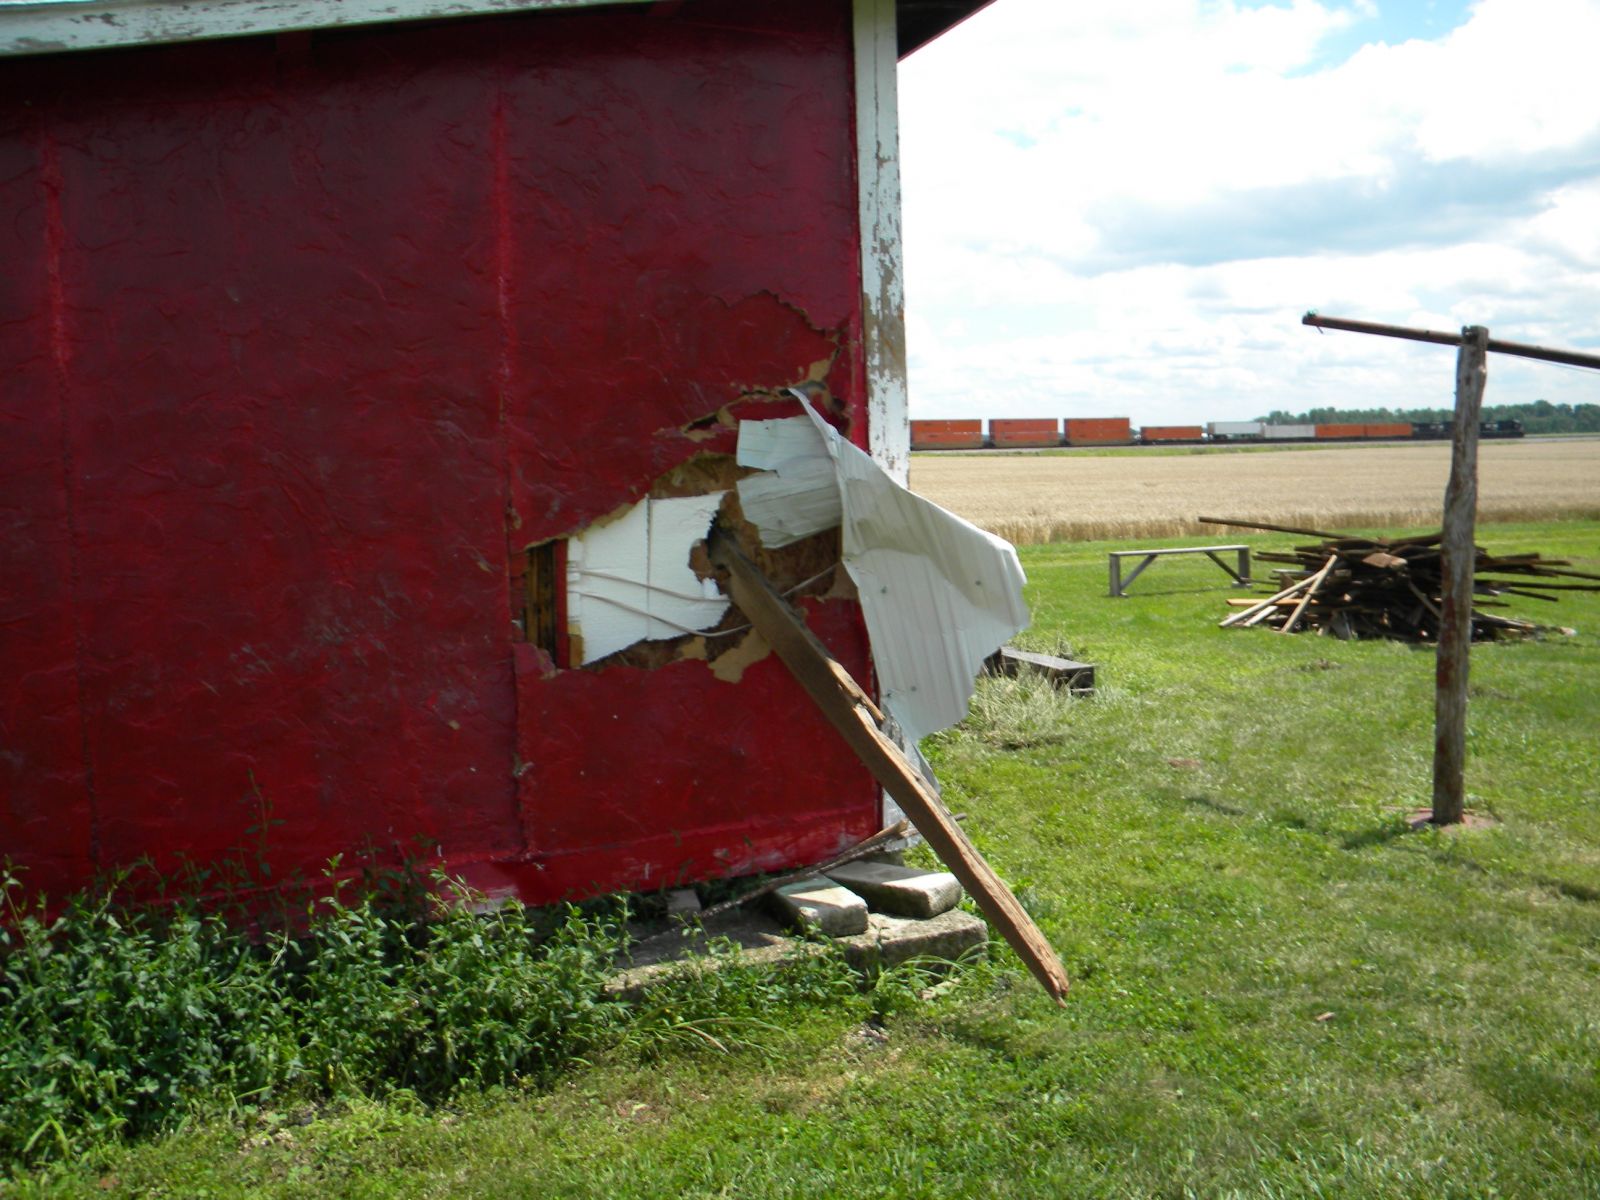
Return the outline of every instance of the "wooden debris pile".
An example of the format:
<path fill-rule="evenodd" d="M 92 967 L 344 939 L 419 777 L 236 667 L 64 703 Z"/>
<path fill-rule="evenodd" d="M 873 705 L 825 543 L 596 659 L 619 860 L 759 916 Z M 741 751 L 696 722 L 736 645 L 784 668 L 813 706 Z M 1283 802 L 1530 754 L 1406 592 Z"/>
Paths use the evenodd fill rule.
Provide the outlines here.
<path fill-rule="evenodd" d="M 1292 569 L 1277 571 L 1281 587 L 1265 599 L 1231 599 L 1228 604 L 1238 609 L 1220 622 L 1221 627 L 1268 626 L 1284 633 L 1309 630 L 1342 638 L 1387 638 L 1424 642 L 1437 641 L 1441 620 L 1442 534 L 1386 539 L 1369 539 L 1319 531 L 1200 518 L 1207 522 L 1319 537 L 1319 543 L 1295 546 L 1292 552 L 1257 552 L 1256 561 L 1290 564 Z M 1475 546 L 1474 601 L 1471 630 L 1474 641 L 1525 635 L 1548 626 L 1481 610 L 1508 607 L 1507 596 L 1555 603 L 1562 591 L 1600 591 L 1600 576 L 1571 569 L 1569 560 L 1542 559 L 1537 553 L 1492 555 Z"/>

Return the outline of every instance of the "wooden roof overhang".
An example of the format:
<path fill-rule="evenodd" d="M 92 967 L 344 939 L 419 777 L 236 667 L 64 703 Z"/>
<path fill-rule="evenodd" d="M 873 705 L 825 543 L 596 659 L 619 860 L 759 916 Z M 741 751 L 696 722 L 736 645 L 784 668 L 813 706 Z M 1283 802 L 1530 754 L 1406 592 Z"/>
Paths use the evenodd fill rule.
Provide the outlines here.
<path fill-rule="evenodd" d="M 340 0 L 336 4 L 323 0 L 0 0 L 0 56 L 30 55 L 353 26 L 545 10 L 572 9 L 622 3 L 651 4 L 662 0 Z M 994 1 L 990 0 L 895 0 L 898 52 L 901 59 Z"/>

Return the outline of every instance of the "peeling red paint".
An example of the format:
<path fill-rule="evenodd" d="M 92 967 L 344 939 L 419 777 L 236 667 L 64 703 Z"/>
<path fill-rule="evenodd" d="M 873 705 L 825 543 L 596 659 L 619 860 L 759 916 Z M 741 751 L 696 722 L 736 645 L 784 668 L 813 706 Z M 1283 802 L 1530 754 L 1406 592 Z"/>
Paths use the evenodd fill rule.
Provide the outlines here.
<path fill-rule="evenodd" d="M 541 672 L 513 640 L 510 556 L 638 499 L 663 472 L 706 452 L 732 452 L 733 433 L 707 415 L 771 410 L 769 395 L 823 363 L 858 443 L 865 438 L 848 5 L 706 0 L 666 16 L 625 8 L 18 60 L 0 66 L 0 621 L 0 847 L 56 892 L 106 866 L 148 856 L 166 870 L 243 845 L 269 805 L 276 867 L 314 871 L 332 853 L 434 839 L 450 863 L 509 872 L 529 899 L 784 863 L 872 830 L 877 790 L 773 661 L 753 663 L 733 686 L 692 660 L 654 671 Z M 856 608 L 830 601 L 812 615 L 853 671 L 867 668 Z"/>

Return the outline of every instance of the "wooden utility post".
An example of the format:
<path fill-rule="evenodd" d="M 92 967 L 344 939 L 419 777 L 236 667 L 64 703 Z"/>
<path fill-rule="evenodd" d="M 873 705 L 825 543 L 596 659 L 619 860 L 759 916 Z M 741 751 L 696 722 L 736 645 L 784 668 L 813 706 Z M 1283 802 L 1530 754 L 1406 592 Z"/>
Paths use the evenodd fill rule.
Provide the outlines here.
<path fill-rule="evenodd" d="M 1600 368 L 1600 355 L 1494 340 L 1483 326 L 1468 326 L 1458 334 L 1331 317 L 1308 312 L 1301 323 L 1320 329 L 1334 329 L 1459 347 L 1450 477 L 1445 496 L 1442 541 L 1441 625 L 1437 644 L 1435 748 L 1431 822 L 1436 825 L 1460 824 L 1464 818 L 1465 731 L 1475 562 L 1476 461 L 1480 414 L 1486 379 L 1487 352 L 1492 352 L 1586 368 Z"/>
<path fill-rule="evenodd" d="M 1436 825 L 1458 824 L 1464 819 L 1464 767 L 1475 557 L 1475 518 L 1477 498 L 1477 453 L 1479 422 L 1487 370 L 1488 330 L 1480 325 L 1464 328 L 1458 353 L 1451 470 L 1444 501 L 1442 555 L 1441 618 L 1437 644 L 1435 744 L 1431 822 Z"/>

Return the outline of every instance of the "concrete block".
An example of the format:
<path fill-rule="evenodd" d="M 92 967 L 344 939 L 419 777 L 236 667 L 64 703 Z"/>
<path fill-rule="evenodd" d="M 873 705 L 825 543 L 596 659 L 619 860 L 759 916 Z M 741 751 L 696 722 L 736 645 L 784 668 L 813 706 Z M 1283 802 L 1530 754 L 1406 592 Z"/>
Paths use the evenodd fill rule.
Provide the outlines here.
<path fill-rule="evenodd" d="M 670 918 L 681 921 L 690 920 L 702 911 L 702 905 L 695 888 L 683 888 L 670 891 L 666 897 L 666 915 Z"/>
<path fill-rule="evenodd" d="M 948 872 L 937 872 L 879 862 L 858 861 L 839 866 L 827 872 L 829 878 L 863 898 L 873 911 L 924 919 L 949 911 L 959 903 L 963 891 L 955 876 Z"/>
<path fill-rule="evenodd" d="M 814 876 L 777 889 L 772 895 L 773 907 L 787 923 L 811 929 L 826 936 L 837 937 L 859 934 L 866 930 L 868 913 L 866 904 L 859 896 L 821 876 Z"/>

